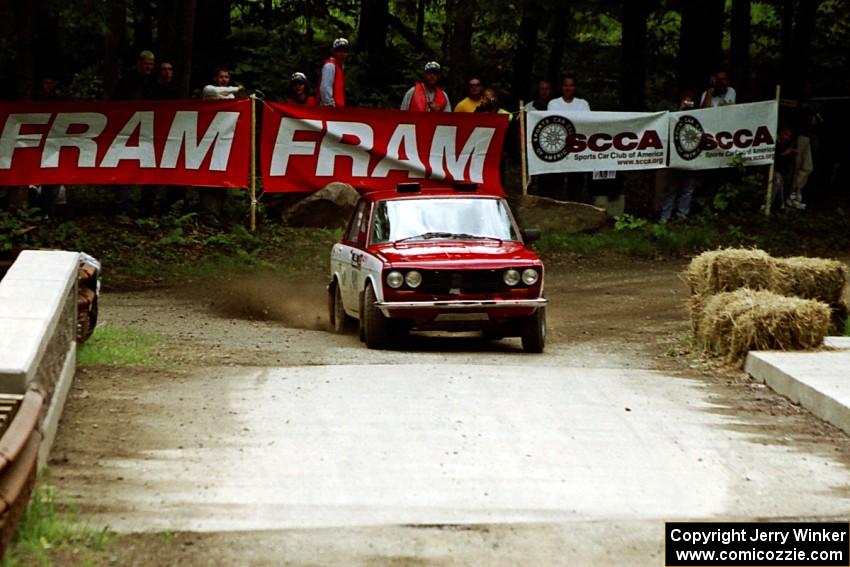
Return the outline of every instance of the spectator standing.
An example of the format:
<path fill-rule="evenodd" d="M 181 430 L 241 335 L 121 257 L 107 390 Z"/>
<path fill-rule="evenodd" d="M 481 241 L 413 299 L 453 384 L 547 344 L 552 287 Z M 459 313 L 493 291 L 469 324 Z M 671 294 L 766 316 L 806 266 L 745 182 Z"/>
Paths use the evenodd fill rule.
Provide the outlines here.
<path fill-rule="evenodd" d="M 591 110 L 588 101 L 575 96 L 577 84 L 575 76 L 571 74 L 567 74 L 563 76 L 561 83 L 561 90 L 562 96 L 548 102 L 547 110 L 560 111 L 587 112 Z"/>
<path fill-rule="evenodd" d="M 455 106 L 454 111 L 457 112 L 475 112 L 477 108 L 482 102 L 483 91 L 484 87 L 480 77 L 474 75 L 467 81 L 467 86 L 468 90 L 467 97 L 462 100 Z"/>
<path fill-rule="evenodd" d="M 174 100 L 179 98 L 174 80 L 174 71 L 173 64 L 169 61 L 161 61 L 156 67 L 156 75 L 150 90 L 150 98 L 154 100 Z M 157 208 L 157 197 L 160 192 L 159 188 L 151 187 L 142 190 L 140 206 L 143 214 L 153 214 Z M 184 198 L 186 189 L 178 186 L 164 186 L 165 208 L 169 209 L 176 203 Z"/>
<path fill-rule="evenodd" d="M 301 72 L 294 72 L 290 78 L 290 86 L 291 92 L 289 97 L 285 99 L 284 103 L 288 105 L 298 105 L 313 106 L 317 105 L 316 99 L 308 94 L 307 86 L 308 80 L 305 74 Z"/>
<path fill-rule="evenodd" d="M 481 102 L 474 112 L 479 113 L 495 113 L 508 115 L 509 119 L 513 119 L 509 112 L 499 106 L 499 100 L 498 95 L 494 89 L 490 88 L 486 88 L 482 95 Z"/>
<path fill-rule="evenodd" d="M 61 185 L 43 185 L 37 189 L 36 206 L 40 209 L 43 214 L 49 218 L 54 216 L 62 187 Z M 41 79 L 38 88 L 34 96 L 35 101 L 44 101 L 44 102 L 61 100 L 57 94 L 56 89 L 58 82 L 54 77 L 47 75 Z"/>
<path fill-rule="evenodd" d="M 712 74 L 709 80 L 709 85 L 706 91 L 702 93 L 700 100 L 700 108 L 707 108 L 731 105 L 736 104 L 736 91 L 730 84 L 728 73 L 721 69 Z"/>
<path fill-rule="evenodd" d="M 172 62 L 167 61 L 161 61 L 157 67 L 157 75 L 155 80 L 152 84 L 151 91 L 151 98 L 155 100 L 171 100 L 179 98 L 173 80 L 174 71 Z"/>
<path fill-rule="evenodd" d="M 415 83 L 405 94 L 400 107 L 402 111 L 425 112 L 451 112 L 451 106 L 448 96 L 438 85 L 441 74 L 441 65 L 435 61 L 427 62 L 423 71 L 423 81 Z"/>
<path fill-rule="evenodd" d="M 155 56 L 151 51 L 143 50 L 139 54 L 135 68 L 122 76 L 112 94 L 112 100 L 136 101 L 150 99 L 152 94 L 152 74 L 155 64 Z M 116 221 L 121 224 L 129 224 L 132 211 L 132 186 L 119 186 L 115 190 Z"/>
<path fill-rule="evenodd" d="M 221 187 L 203 188 L 200 192 L 201 217 L 204 222 L 214 228 L 223 228 L 222 215 L 228 189 Z M 211 84 L 205 86 L 202 91 L 202 99 L 234 99 L 238 93 L 245 89 L 242 85 L 230 86 L 231 74 L 229 68 L 220 65 L 214 71 Z"/>
<path fill-rule="evenodd" d="M 552 90 L 552 86 L 550 81 L 544 79 L 537 82 L 534 91 L 534 97 L 532 101 L 526 104 L 525 111 L 543 111 L 548 110 L 548 104 L 551 99 Z"/>
<path fill-rule="evenodd" d="M 688 216 L 693 195 L 696 185 L 696 174 L 691 171 L 675 169 L 667 169 L 663 178 L 665 190 L 662 199 L 662 204 L 660 222 L 665 223 L 671 219 L 675 205 L 677 218 L 683 219 Z M 693 109 L 695 105 L 695 92 L 691 90 L 684 90 L 677 107 L 668 109 L 681 111 Z"/>
<path fill-rule="evenodd" d="M 202 91 L 202 99 L 233 99 L 237 93 L 244 90 L 243 85 L 230 86 L 231 74 L 229 68 L 222 66 L 218 66 L 215 70 L 212 76 L 212 83 L 205 86 Z"/>
<path fill-rule="evenodd" d="M 345 98 L 345 81 L 344 77 L 345 63 L 349 54 L 349 41 L 345 38 L 337 38 L 332 45 L 332 56 L 324 61 L 319 86 L 319 105 L 326 106 L 344 107 L 346 105 Z"/>
<path fill-rule="evenodd" d="M 578 202 L 590 202 L 590 197 L 587 192 L 586 185 L 587 174 L 581 173 L 569 173 L 565 174 L 555 174 L 547 175 L 545 179 L 541 179 L 541 191 L 546 195 L 558 199 L 564 192 L 564 182 L 566 181 L 566 199 Z M 575 76 L 571 74 L 565 74 L 561 81 L 561 97 L 550 100 L 547 106 L 548 111 L 571 112 L 587 112 L 591 110 L 588 101 L 575 96 L 577 88 L 577 81 Z"/>
<path fill-rule="evenodd" d="M 779 129 L 774 161 L 774 169 L 773 190 L 771 198 L 771 208 L 779 208 L 781 209 L 785 207 L 785 188 L 789 186 L 789 182 L 792 180 L 796 158 L 795 142 L 793 129 L 786 125 L 782 125 Z M 800 203 L 804 209 L 806 207 Z"/>
<path fill-rule="evenodd" d="M 152 85 L 152 74 L 155 64 L 155 56 L 151 51 L 145 50 L 140 52 L 134 69 L 124 74 L 121 78 L 112 94 L 112 100 L 143 100 L 151 98 L 150 93 Z"/>

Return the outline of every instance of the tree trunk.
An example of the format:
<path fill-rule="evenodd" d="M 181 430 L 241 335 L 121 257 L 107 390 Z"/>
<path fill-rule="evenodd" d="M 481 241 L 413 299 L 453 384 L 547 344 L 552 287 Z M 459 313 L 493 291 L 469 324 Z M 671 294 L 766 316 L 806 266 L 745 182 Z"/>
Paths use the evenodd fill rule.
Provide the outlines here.
<path fill-rule="evenodd" d="M 178 24 L 179 35 L 175 43 L 178 50 L 174 57 L 175 76 L 174 81 L 178 96 L 189 98 L 191 83 L 191 76 L 193 48 L 193 41 L 195 22 L 196 0 L 181 0 L 180 5 L 180 18 Z"/>
<path fill-rule="evenodd" d="M 450 68 L 447 78 L 447 87 L 454 96 L 453 100 L 460 100 L 457 95 L 464 92 L 463 86 L 470 68 L 470 60 L 472 52 L 471 46 L 474 20 L 474 15 L 476 4 L 462 0 L 454 0 L 451 4 L 451 10 L 448 15 L 447 24 L 452 23 L 448 39 L 448 59 Z"/>
<path fill-rule="evenodd" d="M 514 69 L 512 85 L 512 97 L 516 100 L 522 100 L 526 101 L 530 99 L 532 75 L 535 55 L 537 50 L 538 23 L 541 18 L 541 7 L 538 0 L 522 0 L 521 17 L 519 25 L 514 62 Z"/>
<path fill-rule="evenodd" d="M 418 41 L 423 43 L 424 39 L 424 32 L 426 0 L 418 0 L 417 5 L 416 35 Z"/>
<path fill-rule="evenodd" d="M 231 10 L 231 0 L 197 0 L 193 52 L 192 85 L 206 84 L 216 65 L 231 63 L 225 59 L 228 47 L 227 40 L 231 32 L 230 14 Z"/>
<path fill-rule="evenodd" d="M 688 86 L 701 91 L 707 86 L 709 76 L 713 69 L 721 64 L 723 59 L 722 44 L 725 4 L 725 0 L 690 0 L 682 4 L 681 11 L 682 16 L 678 60 L 678 81 L 681 86 Z"/>
<path fill-rule="evenodd" d="M 134 13 L 133 17 L 134 39 L 134 52 L 138 53 L 142 50 L 153 50 L 153 26 L 154 14 L 152 2 L 145 0 L 134 0 Z"/>
<path fill-rule="evenodd" d="M 103 80 L 104 92 L 109 97 L 114 90 L 123 72 L 126 37 L 126 28 L 127 6 L 126 0 L 113 0 L 108 3 L 107 13 L 106 30 L 104 34 L 104 76 Z"/>
<path fill-rule="evenodd" d="M 794 19 L 794 8 L 796 4 L 795 0 L 782 0 L 782 22 L 780 52 L 781 59 L 780 72 L 780 78 L 783 85 L 787 84 L 791 80 L 796 80 L 791 73 L 792 65 L 792 50 Z"/>
<path fill-rule="evenodd" d="M 812 47 L 812 41 L 815 30 L 817 11 L 822 0 L 807 0 L 798 4 L 794 29 L 793 41 L 792 70 L 794 80 L 788 82 L 786 92 L 790 97 L 795 98 L 801 94 L 804 83 L 809 79 Z"/>
<path fill-rule="evenodd" d="M 61 72 L 57 56 L 60 52 L 59 37 L 59 25 L 57 16 L 47 5 L 38 4 L 39 11 L 34 13 L 33 30 L 34 35 L 33 42 L 33 54 L 34 86 L 37 86 L 40 79 L 50 74 L 56 80 L 57 74 Z"/>
<path fill-rule="evenodd" d="M 562 68 L 563 56 L 566 42 L 567 30 L 571 8 L 570 3 L 563 1 L 558 3 L 552 18 L 551 23 L 550 35 L 552 38 L 552 43 L 549 56 L 547 76 L 554 86 L 555 93 L 559 93 L 560 78 L 562 74 Z"/>
<path fill-rule="evenodd" d="M 750 59 L 749 55 L 751 36 L 750 28 L 751 12 L 751 0 L 733 0 L 732 7 L 731 30 L 730 67 L 730 77 L 733 85 L 746 98 L 750 91 Z"/>
<path fill-rule="evenodd" d="M 622 25 L 622 39 L 620 81 L 620 106 L 623 111 L 642 111 L 645 107 L 647 27 L 647 19 L 652 9 L 653 2 L 646 0 L 625 0 L 622 5 L 621 17 Z"/>
<path fill-rule="evenodd" d="M 388 30 L 389 11 L 388 0 L 361 0 L 361 6 L 359 23 L 357 45 L 358 50 L 366 54 L 368 60 L 375 61 L 382 59 L 385 54 Z"/>

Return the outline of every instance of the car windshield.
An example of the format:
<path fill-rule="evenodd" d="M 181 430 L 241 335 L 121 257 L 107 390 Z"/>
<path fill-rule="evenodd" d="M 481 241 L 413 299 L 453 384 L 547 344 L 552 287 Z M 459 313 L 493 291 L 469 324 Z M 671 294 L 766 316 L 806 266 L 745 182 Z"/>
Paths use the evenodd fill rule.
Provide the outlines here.
<path fill-rule="evenodd" d="M 372 242 L 376 244 L 399 241 L 404 239 L 412 241 L 417 240 L 463 238 L 493 239 L 514 241 L 518 238 L 505 203 L 501 199 L 478 198 L 446 198 L 384 200 L 377 202 L 374 215 Z"/>

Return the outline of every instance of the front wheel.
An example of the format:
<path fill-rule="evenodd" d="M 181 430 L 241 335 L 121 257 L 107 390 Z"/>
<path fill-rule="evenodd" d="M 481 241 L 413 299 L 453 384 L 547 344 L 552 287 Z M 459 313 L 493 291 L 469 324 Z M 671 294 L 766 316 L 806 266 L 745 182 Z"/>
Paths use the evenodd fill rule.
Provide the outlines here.
<path fill-rule="evenodd" d="M 523 320 L 521 327 L 521 336 L 522 346 L 525 351 L 529 353 L 542 353 L 545 347 L 546 327 L 545 307 L 539 307 L 533 315 Z"/>
<path fill-rule="evenodd" d="M 364 341 L 369 349 L 382 349 L 387 347 L 390 339 L 388 329 L 388 320 L 375 305 L 377 301 L 373 288 L 370 284 L 366 289 L 364 294 L 363 309 L 361 313 L 361 325 L 364 337 Z"/>

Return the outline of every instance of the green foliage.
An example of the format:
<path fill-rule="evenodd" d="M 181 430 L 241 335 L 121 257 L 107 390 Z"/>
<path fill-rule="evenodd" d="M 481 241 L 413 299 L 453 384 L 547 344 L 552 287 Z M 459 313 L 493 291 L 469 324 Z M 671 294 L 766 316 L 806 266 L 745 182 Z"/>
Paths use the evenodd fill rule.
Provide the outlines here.
<path fill-rule="evenodd" d="M 645 219 L 635 217 L 629 214 L 624 214 L 615 218 L 615 230 L 617 231 L 641 229 L 647 225 L 648 221 Z"/>
<path fill-rule="evenodd" d="M 156 335 L 148 334 L 130 330 L 102 326 L 98 326 L 88 341 L 82 345 L 78 353 L 78 365 L 82 366 L 97 365 L 154 365 L 162 363 L 154 349 L 162 343 L 162 338 Z"/>
<path fill-rule="evenodd" d="M 98 530 L 81 523 L 76 512 L 61 509 L 57 503 L 54 489 L 42 479 L 37 483 L 28 506 L 18 526 L 13 544 L 4 557 L 0 567 L 15 567 L 27 565 L 39 565 L 48 566 L 52 564 L 51 555 L 67 553 L 76 557 L 80 560 L 92 561 L 92 555 L 107 549 L 115 535 L 107 529 Z"/>

